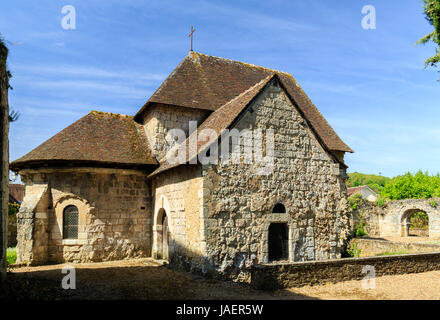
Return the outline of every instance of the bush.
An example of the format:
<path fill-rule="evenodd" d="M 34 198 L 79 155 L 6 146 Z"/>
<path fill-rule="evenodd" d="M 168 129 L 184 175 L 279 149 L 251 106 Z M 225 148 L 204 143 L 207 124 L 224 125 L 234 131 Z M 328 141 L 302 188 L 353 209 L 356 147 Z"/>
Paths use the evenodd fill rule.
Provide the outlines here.
<path fill-rule="evenodd" d="M 355 230 L 355 234 L 357 237 L 361 237 L 367 235 L 367 233 L 365 229 L 365 225 L 361 224 L 357 224 L 359 225 L 356 225 Z"/>
<path fill-rule="evenodd" d="M 358 193 L 352 195 L 347 199 L 348 203 L 352 210 L 356 210 L 360 204 L 361 205 L 363 202 L 362 195 Z"/>
<path fill-rule="evenodd" d="M 352 241 L 350 244 L 350 248 L 347 251 L 348 255 L 351 257 L 360 257 L 361 251 L 362 250 L 357 247 L 357 243 L 356 241 Z"/>
<path fill-rule="evenodd" d="M 8 213 L 9 215 L 13 215 L 17 213 L 19 211 L 20 205 L 15 203 L 8 203 Z"/>
<path fill-rule="evenodd" d="M 386 199 L 384 198 L 379 197 L 376 201 L 375 204 L 380 207 L 383 207 L 386 203 Z"/>
<path fill-rule="evenodd" d="M 429 219 L 428 215 L 424 212 L 415 212 L 410 218 L 410 224 L 411 224 L 410 228 L 413 229 L 423 229 L 427 230 L 429 227 Z"/>
<path fill-rule="evenodd" d="M 386 183 L 386 182 L 390 180 L 390 178 L 382 176 L 376 175 L 369 175 L 356 172 L 354 173 L 350 173 L 348 174 L 349 178 L 347 182 L 347 186 L 350 187 L 354 187 L 363 185 L 367 185 L 371 188 L 377 192 L 381 192 L 384 187 Z"/>
<path fill-rule="evenodd" d="M 16 248 L 8 248 L 7 251 L 7 263 L 10 264 L 15 264 L 17 257 Z"/>
<path fill-rule="evenodd" d="M 367 224 L 364 219 L 364 213 L 361 213 L 360 218 L 360 219 L 359 223 L 355 226 L 355 236 L 360 237 L 367 235 Z"/>
<path fill-rule="evenodd" d="M 440 196 L 440 175 L 430 175 L 426 172 L 419 171 L 414 174 L 408 173 L 404 175 L 397 176 L 387 182 L 381 193 L 381 196 L 392 200 L 409 199 L 426 199 Z"/>
<path fill-rule="evenodd" d="M 430 205 L 431 207 L 436 208 L 438 204 L 437 203 L 435 200 L 431 200 L 433 201 L 430 201 Z"/>

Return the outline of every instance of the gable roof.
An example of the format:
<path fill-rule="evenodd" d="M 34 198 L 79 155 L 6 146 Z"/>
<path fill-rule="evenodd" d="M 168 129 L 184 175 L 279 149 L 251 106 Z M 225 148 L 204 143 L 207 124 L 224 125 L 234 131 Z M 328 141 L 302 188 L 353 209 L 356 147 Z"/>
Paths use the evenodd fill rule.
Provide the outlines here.
<path fill-rule="evenodd" d="M 362 185 L 364 186 L 359 186 L 347 188 L 347 192 L 348 196 L 350 196 L 354 194 L 359 193 L 364 189 L 368 189 L 374 193 L 374 194 L 378 195 L 378 193 L 367 185 Z"/>
<path fill-rule="evenodd" d="M 11 170 L 18 170 L 29 165 L 70 162 L 81 163 L 99 163 L 100 165 L 123 166 L 135 166 L 158 165 L 150 149 L 142 126 L 136 123 L 131 116 L 93 111 L 58 133 L 24 156 L 16 160 L 10 164 Z"/>
<path fill-rule="evenodd" d="M 188 162 L 200 153 L 213 142 L 219 138 L 225 129 L 227 129 L 245 108 L 269 82 L 275 75 L 270 75 L 221 107 L 210 115 L 180 146 L 185 146 L 185 161 Z M 217 135 L 215 139 L 204 141 L 194 139 L 194 137 L 200 136 L 200 132 L 205 129 L 210 129 L 215 131 Z M 165 158 L 161 163 L 160 167 L 151 173 L 149 177 L 151 177 L 165 171 L 180 165 L 180 163 L 172 164 L 174 163 L 165 162 Z M 191 148 L 190 142 L 193 138 L 197 143 L 196 148 Z"/>
<path fill-rule="evenodd" d="M 24 185 L 20 184 L 9 184 L 9 197 L 10 201 L 11 199 L 18 203 L 20 203 L 23 201 L 24 195 Z"/>
<path fill-rule="evenodd" d="M 187 55 L 138 112 L 134 117 L 137 121 L 151 103 L 158 103 L 214 111 L 255 85 L 272 74 L 277 74 L 285 86 L 294 103 L 322 140 L 329 150 L 349 152 L 354 152 L 338 136 L 297 83 L 291 74 L 250 64 L 212 56 L 191 51 Z"/>
<path fill-rule="evenodd" d="M 213 143 L 218 140 L 226 129 L 230 129 L 233 125 L 235 121 L 239 119 L 241 114 L 245 113 L 246 108 L 271 81 L 278 81 L 285 91 L 286 89 L 282 80 L 277 73 L 270 75 L 221 107 L 209 115 L 207 119 L 198 127 L 196 131 L 191 134 L 177 149 L 184 147 L 185 155 L 185 163 L 188 163 L 192 159 L 196 158 L 199 154 Z M 148 176 L 150 178 L 160 173 L 181 165 L 182 163 L 169 163 L 166 158 L 162 158 L 159 167 Z M 198 139 L 201 135 L 201 131 L 205 129 L 210 129 L 216 132 L 216 136 L 204 141 Z M 330 153 L 328 155 L 337 161 L 339 161 L 335 156 Z M 197 141 L 197 144 L 193 145 L 190 141 Z M 322 142 L 317 135 L 318 142 L 322 144 Z M 311 127 L 313 134 L 318 135 Z M 324 144 L 324 149 L 327 149 Z"/>

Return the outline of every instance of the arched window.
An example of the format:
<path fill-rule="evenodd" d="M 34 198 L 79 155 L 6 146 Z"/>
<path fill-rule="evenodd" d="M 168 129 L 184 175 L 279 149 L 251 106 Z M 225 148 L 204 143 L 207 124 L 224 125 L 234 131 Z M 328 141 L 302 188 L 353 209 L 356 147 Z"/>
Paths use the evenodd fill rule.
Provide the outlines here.
<path fill-rule="evenodd" d="M 277 203 L 274 207 L 272 213 L 286 213 L 286 210 L 284 205 L 280 203 Z"/>
<path fill-rule="evenodd" d="M 64 209 L 63 214 L 63 239 L 78 239 L 78 209 L 76 206 L 70 205 Z"/>

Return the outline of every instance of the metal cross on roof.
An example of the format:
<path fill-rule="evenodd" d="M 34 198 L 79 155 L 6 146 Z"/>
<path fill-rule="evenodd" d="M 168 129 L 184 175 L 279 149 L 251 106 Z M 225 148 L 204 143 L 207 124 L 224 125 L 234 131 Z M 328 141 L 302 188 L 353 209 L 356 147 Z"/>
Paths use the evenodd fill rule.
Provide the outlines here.
<path fill-rule="evenodd" d="M 191 31 L 189 35 L 187 36 L 190 37 L 191 37 L 191 51 L 193 51 L 193 34 L 195 30 L 196 32 L 196 29 L 193 29 L 193 26 L 191 26 Z"/>

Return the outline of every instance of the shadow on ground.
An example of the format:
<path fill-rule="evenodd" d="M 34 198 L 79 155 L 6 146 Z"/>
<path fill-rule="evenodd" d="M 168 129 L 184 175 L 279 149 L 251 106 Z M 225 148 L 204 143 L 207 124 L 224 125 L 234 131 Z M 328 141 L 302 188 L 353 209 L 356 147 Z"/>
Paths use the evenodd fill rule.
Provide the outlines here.
<path fill-rule="evenodd" d="M 315 298 L 282 290 L 270 292 L 256 290 L 244 285 L 212 279 L 208 279 L 188 273 L 173 270 L 166 266 L 152 265 L 148 262 L 137 262 L 136 264 L 122 266 L 99 264 L 76 265 L 76 290 L 65 290 L 61 288 L 61 283 L 66 274 L 62 274 L 61 270 L 65 264 L 39 267 L 18 268 L 9 273 L 8 280 L 0 287 L 0 299 L 41 299 L 45 300 L 96 299 L 102 300 L 121 299 L 194 299 L 198 300 L 209 299 L 280 299 L 307 300 Z"/>

